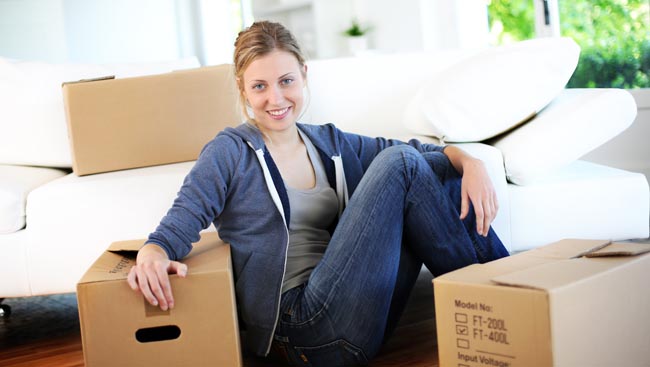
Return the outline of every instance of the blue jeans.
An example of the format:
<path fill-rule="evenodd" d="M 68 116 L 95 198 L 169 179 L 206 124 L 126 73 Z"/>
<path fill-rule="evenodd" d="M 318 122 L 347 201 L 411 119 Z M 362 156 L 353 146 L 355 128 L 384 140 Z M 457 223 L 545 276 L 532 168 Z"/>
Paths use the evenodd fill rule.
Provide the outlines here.
<path fill-rule="evenodd" d="M 301 366 L 347 366 L 364 365 L 378 353 L 382 344 L 395 327 L 423 264 L 436 276 L 474 263 L 491 261 L 509 254 L 491 228 L 487 237 L 480 236 L 476 231 L 475 215 L 472 210 L 464 221 L 459 220 L 460 200 L 460 177 L 443 153 L 420 153 L 410 146 L 396 146 L 384 150 L 374 160 L 351 198 L 340 220 L 322 259 L 304 285 L 289 290 L 282 295 L 279 321 L 274 338 L 274 348 L 283 351 L 290 364 Z"/>

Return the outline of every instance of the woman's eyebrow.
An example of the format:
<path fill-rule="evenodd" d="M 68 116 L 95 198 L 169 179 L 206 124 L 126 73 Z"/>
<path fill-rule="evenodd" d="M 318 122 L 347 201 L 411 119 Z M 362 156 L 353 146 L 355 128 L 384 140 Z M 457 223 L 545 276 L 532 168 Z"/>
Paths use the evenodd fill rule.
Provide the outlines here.
<path fill-rule="evenodd" d="M 294 72 L 289 72 L 287 73 L 282 75 L 277 78 L 279 80 L 280 80 L 289 76 L 293 76 Z M 266 83 L 266 80 L 258 79 L 253 79 L 255 80 L 250 80 L 250 83 Z"/>
<path fill-rule="evenodd" d="M 282 79 L 286 78 L 287 76 L 291 76 L 295 73 L 293 72 L 289 72 L 283 75 L 278 78 L 279 80 Z"/>

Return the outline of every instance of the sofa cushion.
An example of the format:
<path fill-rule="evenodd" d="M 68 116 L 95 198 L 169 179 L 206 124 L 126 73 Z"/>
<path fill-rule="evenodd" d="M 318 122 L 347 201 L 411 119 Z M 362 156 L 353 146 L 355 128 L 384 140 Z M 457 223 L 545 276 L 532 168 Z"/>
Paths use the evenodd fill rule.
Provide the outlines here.
<path fill-rule="evenodd" d="M 65 171 L 47 168 L 0 165 L 0 234 L 6 234 L 15 232 L 21 229 L 25 226 L 25 211 L 27 196 L 33 189 L 49 181 L 65 175 Z"/>
<path fill-rule="evenodd" d="M 461 142 L 482 141 L 510 129 L 542 109 L 565 87 L 577 64 L 580 50 L 577 44 L 569 38 L 541 38 L 488 49 L 449 68 L 431 78 L 425 79 L 416 95 L 411 101 L 405 112 L 405 120 L 408 127 L 415 133 L 435 136 L 449 142 Z"/>
<path fill-rule="evenodd" d="M 637 113 L 636 104 L 630 93 L 619 89 L 566 89 L 547 107 L 532 120 L 492 143 L 503 153 L 507 177 L 510 182 L 521 185 L 530 184 L 556 169 L 566 166 L 619 134 L 631 125 Z"/>
<path fill-rule="evenodd" d="M 158 63 L 98 65 L 88 64 L 52 64 L 37 62 L 18 61 L 0 58 L 0 100 L 2 104 L 0 111 L 0 164 L 8 164 L 62 167 L 71 167 L 71 161 L 61 86 L 62 82 L 112 75 L 123 77 L 153 74 L 200 66 L 195 58 Z"/>
<path fill-rule="evenodd" d="M 74 292 L 76 283 L 85 271 L 112 242 L 126 239 L 145 238 L 153 231 L 172 204 L 187 174 L 193 166 L 194 162 L 181 163 L 103 173 L 86 176 L 68 175 L 34 190 L 27 203 L 28 226 L 25 231 L 29 236 L 28 258 L 30 263 L 31 290 L 35 294 Z"/>
<path fill-rule="evenodd" d="M 644 175 L 578 160 L 548 175 L 543 179 L 527 186 L 508 185 L 511 215 L 512 250 L 521 251 L 530 249 L 565 238 L 606 239 L 618 240 L 648 237 L 650 206 L 648 183 Z"/>

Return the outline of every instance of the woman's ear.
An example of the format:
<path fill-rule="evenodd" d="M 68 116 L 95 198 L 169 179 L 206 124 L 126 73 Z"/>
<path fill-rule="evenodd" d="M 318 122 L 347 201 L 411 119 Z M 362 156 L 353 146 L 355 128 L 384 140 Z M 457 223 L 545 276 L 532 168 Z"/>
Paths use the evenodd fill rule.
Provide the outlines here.
<path fill-rule="evenodd" d="M 305 86 L 306 84 L 307 86 L 307 74 L 308 68 L 307 64 L 304 64 L 302 68 L 302 74 Z"/>

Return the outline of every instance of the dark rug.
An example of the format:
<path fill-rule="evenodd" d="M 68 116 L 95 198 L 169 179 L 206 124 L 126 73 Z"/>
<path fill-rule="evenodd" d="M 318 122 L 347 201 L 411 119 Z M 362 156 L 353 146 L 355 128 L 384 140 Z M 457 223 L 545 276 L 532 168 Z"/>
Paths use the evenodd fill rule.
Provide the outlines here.
<path fill-rule="evenodd" d="M 11 315 L 7 318 L 0 317 L 0 349 L 48 338 L 75 335 L 80 334 L 76 293 L 44 296 L 5 299 L 2 303 L 11 306 Z"/>

